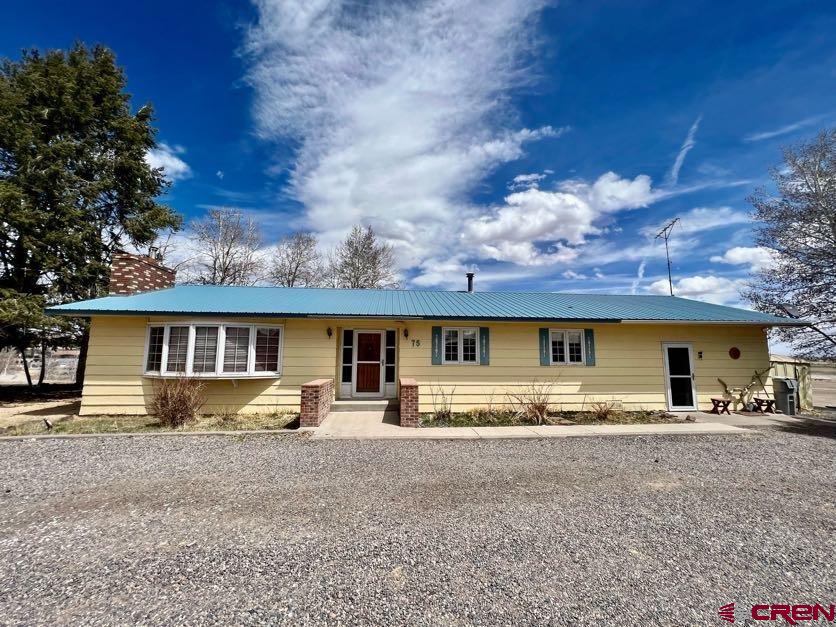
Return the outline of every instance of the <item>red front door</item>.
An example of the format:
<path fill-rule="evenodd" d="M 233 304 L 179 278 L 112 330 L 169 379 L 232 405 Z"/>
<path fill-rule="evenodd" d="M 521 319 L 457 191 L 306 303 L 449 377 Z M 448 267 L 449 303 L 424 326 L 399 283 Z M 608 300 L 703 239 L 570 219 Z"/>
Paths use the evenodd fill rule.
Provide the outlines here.
<path fill-rule="evenodd" d="M 356 363 L 356 393 L 380 393 L 381 367 L 381 351 L 382 345 L 380 332 L 357 332 Z"/>

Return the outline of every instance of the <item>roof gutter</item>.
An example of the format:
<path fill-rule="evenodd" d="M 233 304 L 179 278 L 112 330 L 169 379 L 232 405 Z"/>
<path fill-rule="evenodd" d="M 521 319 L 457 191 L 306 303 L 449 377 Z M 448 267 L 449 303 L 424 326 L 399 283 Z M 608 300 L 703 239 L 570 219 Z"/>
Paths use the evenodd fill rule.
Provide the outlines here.
<path fill-rule="evenodd" d="M 448 315 L 428 316 L 384 315 L 380 316 L 356 314 L 304 314 L 286 313 L 240 312 L 141 311 L 63 310 L 57 309 L 45 309 L 46 313 L 68 317 L 117 316 L 159 316 L 229 318 L 274 318 L 327 320 L 340 319 L 384 320 L 422 320 L 433 321 L 460 320 L 527 323 L 548 322 L 615 324 L 622 322 L 617 319 L 569 318 L 524 318 L 489 316 L 452 316 Z"/>
<path fill-rule="evenodd" d="M 622 320 L 621 324 L 659 324 L 682 325 L 723 325 L 773 327 L 784 326 L 792 327 L 795 326 L 806 326 L 806 323 L 789 320 L 785 322 L 759 321 L 752 320 L 748 321 L 701 320 L 639 320 Z"/>
<path fill-rule="evenodd" d="M 73 310 L 46 308 L 45 313 L 69 317 L 115 316 L 186 316 L 190 317 L 269 318 L 315 319 L 320 320 L 339 319 L 388 320 L 425 320 L 429 321 L 460 320 L 531 323 L 542 322 L 614 324 L 639 325 L 722 325 L 726 326 L 795 327 L 808 326 L 806 322 L 788 319 L 780 322 L 766 321 L 684 320 L 649 319 L 632 319 L 544 317 L 529 318 L 491 316 L 452 316 L 448 315 L 424 316 L 385 315 L 381 316 L 354 314 L 308 314 L 249 312 L 229 312 L 153 311 L 131 311 Z"/>

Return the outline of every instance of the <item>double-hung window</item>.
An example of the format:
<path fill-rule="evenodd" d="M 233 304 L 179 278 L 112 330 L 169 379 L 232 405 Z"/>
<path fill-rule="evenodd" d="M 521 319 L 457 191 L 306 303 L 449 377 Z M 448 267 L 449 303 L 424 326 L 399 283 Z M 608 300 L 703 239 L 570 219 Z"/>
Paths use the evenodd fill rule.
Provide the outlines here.
<path fill-rule="evenodd" d="M 479 349 L 478 345 L 479 329 L 476 327 L 469 327 L 451 328 L 445 327 L 443 330 L 443 363 L 448 364 L 479 364 Z"/>
<path fill-rule="evenodd" d="M 551 364 L 580 365 L 585 363 L 584 359 L 583 330 L 556 330 L 554 329 L 550 331 L 551 346 Z"/>
<path fill-rule="evenodd" d="M 283 327 L 274 325 L 190 323 L 151 324 L 148 329 L 144 370 L 146 375 L 169 376 L 191 376 L 205 378 L 233 378 L 277 376 L 281 374 Z"/>

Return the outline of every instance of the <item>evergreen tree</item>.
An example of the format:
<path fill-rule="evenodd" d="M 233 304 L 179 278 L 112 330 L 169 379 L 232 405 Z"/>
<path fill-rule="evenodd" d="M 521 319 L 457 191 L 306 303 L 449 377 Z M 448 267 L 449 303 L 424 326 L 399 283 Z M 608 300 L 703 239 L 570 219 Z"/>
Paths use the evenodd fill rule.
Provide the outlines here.
<path fill-rule="evenodd" d="M 180 227 L 180 219 L 170 208 L 156 201 L 168 186 L 162 170 L 149 167 L 145 153 L 156 145 L 150 104 L 132 113 L 123 70 L 117 66 L 113 53 L 100 45 L 90 49 L 79 43 L 69 51 L 24 51 L 19 61 L 5 60 L 0 65 L 0 294 L 0 348 L 11 345 L 22 352 L 48 330 L 51 336 L 60 323 L 37 312 L 46 304 L 106 295 L 111 252 L 128 244 L 139 246 L 151 242 L 160 229 Z M 82 353 L 86 344 L 86 333 L 82 331 Z M 78 370 L 80 380 L 84 370 L 82 361 Z"/>

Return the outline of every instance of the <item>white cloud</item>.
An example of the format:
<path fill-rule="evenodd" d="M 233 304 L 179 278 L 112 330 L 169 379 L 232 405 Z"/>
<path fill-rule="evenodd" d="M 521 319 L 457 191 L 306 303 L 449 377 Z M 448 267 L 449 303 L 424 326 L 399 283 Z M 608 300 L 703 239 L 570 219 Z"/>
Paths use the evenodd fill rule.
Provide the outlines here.
<path fill-rule="evenodd" d="M 576 272 L 572 270 L 567 270 L 562 273 L 562 275 L 565 279 L 572 280 L 586 280 L 588 277 L 584 274 Z"/>
<path fill-rule="evenodd" d="M 557 191 L 544 191 L 533 187 L 507 196 L 504 205 L 497 208 L 490 214 L 474 218 L 464 228 L 463 245 L 476 245 L 482 255 L 495 259 L 526 265 L 545 265 L 573 260 L 579 255 L 578 247 L 586 243 L 588 237 L 602 232 L 595 222 L 610 213 L 645 206 L 654 200 L 650 177 L 640 175 L 631 180 L 622 178 L 611 171 L 601 176 L 593 183 L 577 180 L 563 181 Z M 544 251 L 534 245 L 538 242 L 546 244 Z"/>
<path fill-rule="evenodd" d="M 653 189 L 648 175 L 640 174 L 629 179 L 608 171 L 594 181 L 568 180 L 545 192 L 538 184 L 550 171 L 518 175 L 503 203 L 483 207 L 469 201 L 475 188 L 499 166 L 522 157 L 527 143 L 562 136 L 570 127 L 516 128 L 509 96 L 514 88 L 533 81 L 532 61 L 536 59 L 536 20 L 548 0 L 496 0 L 487 11 L 479 0 L 429 0 L 419 3 L 351 3 L 346 0 L 256 0 L 259 21 L 247 31 L 248 78 L 256 93 L 254 116 L 262 138 L 279 142 L 293 141 L 298 147 L 287 192 L 305 207 L 305 227 L 317 232 L 324 247 L 336 244 L 355 223 L 369 224 L 394 247 L 399 267 L 417 286 L 446 285 L 448 273 L 460 273 L 467 264 L 500 261 L 531 269 L 576 260 L 603 234 L 617 212 L 639 208 L 698 187 Z M 656 254 L 639 251 L 639 258 Z"/>
<path fill-rule="evenodd" d="M 172 181 L 176 181 L 186 179 L 192 176 L 192 172 L 190 166 L 182 159 L 178 155 L 185 152 L 184 148 L 176 145 L 174 146 L 165 143 L 161 143 L 155 148 L 148 150 L 145 156 L 145 161 L 153 168 L 163 168 L 166 177 Z"/>
<path fill-rule="evenodd" d="M 693 234 L 721 227 L 725 227 L 735 224 L 742 224 L 750 222 L 751 218 L 748 213 L 735 210 L 727 206 L 718 207 L 698 207 L 680 215 L 680 222 L 673 228 L 672 236 Z M 639 232 L 647 237 L 655 237 L 664 224 L 644 226 Z"/>
<path fill-rule="evenodd" d="M 639 175 L 631 180 L 622 177 L 611 171 L 601 175 L 591 186 L 587 181 L 577 180 L 564 181 L 558 186 L 561 191 L 575 195 L 589 204 L 597 211 L 601 213 L 610 213 L 628 209 L 634 209 L 647 206 L 658 199 L 658 194 L 651 189 L 652 181 L 648 175 Z"/>
<path fill-rule="evenodd" d="M 420 266 L 420 274 L 411 281 L 415 286 L 420 287 L 444 286 L 453 289 L 461 286 L 466 272 L 471 270 L 464 262 L 463 255 L 455 255 L 449 258 L 431 258 L 422 262 Z"/>
<path fill-rule="evenodd" d="M 488 12 L 476 1 L 435 0 L 424 3 L 380 3 L 360 6 L 337 0 L 258 1 L 259 23 L 249 31 L 247 47 L 252 63 L 249 77 L 257 92 L 255 115 L 261 135 L 272 140 L 290 137 L 299 141 L 297 158 L 291 174 L 291 194 L 306 207 L 309 226 L 319 232 L 325 244 L 339 240 L 354 223 L 369 223 L 396 245 L 401 263 L 407 267 L 455 246 L 462 211 L 469 213 L 467 194 L 496 165 L 521 157 L 524 143 L 558 135 L 563 131 L 553 128 L 512 130 L 500 122 L 509 119 L 505 95 L 510 89 L 530 80 L 523 63 L 533 48 L 533 21 L 544 3 L 538 1 L 500 0 Z"/>
<path fill-rule="evenodd" d="M 702 113 L 695 120 L 689 130 L 673 164 L 667 176 L 666 180 L 669 185 L 677 185 L 679 174 L 688 153 L 694 147 L 696 134 L 702 119 Z"/>
<path fill-rule="evenodd" d="M 789 134 L 813 124 L 820 120 L 822 116 L 815 116 L 800 120 L 796 122 L 774 129 L 766 131 L 748 134 L 742 140 L 746 142 L 755 142 L 765 140 L 784 135 Z"/>
<path fill-rule="evenodd" d="M 471 191 L 497 166 L 521 157 L 526 143 L 560 136 L 567 128 L 514 129 L 509 125 L 514 116 L 507 97 L 512 89 L 531 80 L 530 62 L 536 36 L 533 25 L 546 0 L 499 0 L 488 11 L 476 0 L 432 0 L 422 3 L 380 3 L 362 6 L 337 0 L 297 1 L 259 0 L 259 22 L 249 30 L 246 47 L 251 64 L 249 78 L 257 93 L 254 115 L 263 138 L 280 141 L 290 138 L 298 142 L 298 152 L 291 172 L 289 193 L 305 206 L 307 226 L 318 232 L 325 246 L 335 243 L 356 223 L 368 223 L 395 246 L 401 268 L 419 267 L 424 259 L 452 259 L 451 251 L 461 251 L 462 224 L 496 209 L 474 206 L 468 201 Z M 567 256 L 557 248 L 543 253 L 544 247 L 499 239 L 473 243 L 467 254 L 523 261 Z M 414 282 L 425 285 L 430 274 Z"/>
<path fill-rule="evenodd" d="M 680 279 L 674 282 L 674 294 L 681 297 L 694 299 L 711 303 L 737 305 L 740 301 L 740 292 L 745 286 L 745 279 L 731 279 L 709 275 L 705 276 L 697 275 Z M 648 285 L 648 291 L 653 294 L 666 295 L 670 293 L 668 279 L 660 279 Z"/>
<path fill-rule="evenodd" d="M 515 176 L 511 182 L 507 186 L 509 190 L 514 191 L 522 190 L 532 188 L 538 188 L 541 181 L 546 178 L 546 174 L 542 173 L 532 173 L 528 174 L 522 174 Z"/>
<path fill-rule="evenodd" d="M 644 278 L 647 260 L 643 258 L 638 267 L 636 277 L 631 284 L 631 294 L 636 294 L 639 286 Z"/>
<path fill-rule="evenodd" d="M 721 263 L 733 265 L 745 265 L 749 267 L 750 271 L 756 272 L 766 268 L 774 264 L 776 260 L 776 252 L 770 248 L 762 247 L 735 247 L 728 250 L 722 255 L 711 257 L 711 261 L 715 263 Z"/>
<path fill-rule="evenodd" d="M 564 240 L 571 244 L 581 244 L 586 236 L 598 230 L 592 224 L 599 214 L 585 201 L 576 195 L 559 192 L 548 192 L 536 189 L 530 189 L 525 191 L 513 193 L 505 198 L 506 204 L 498 209 L 494 214 L 469 222 L 465 229 L 466 236 L 469 242 L 487 243 L 499 241 L 520 242 Z"/>

